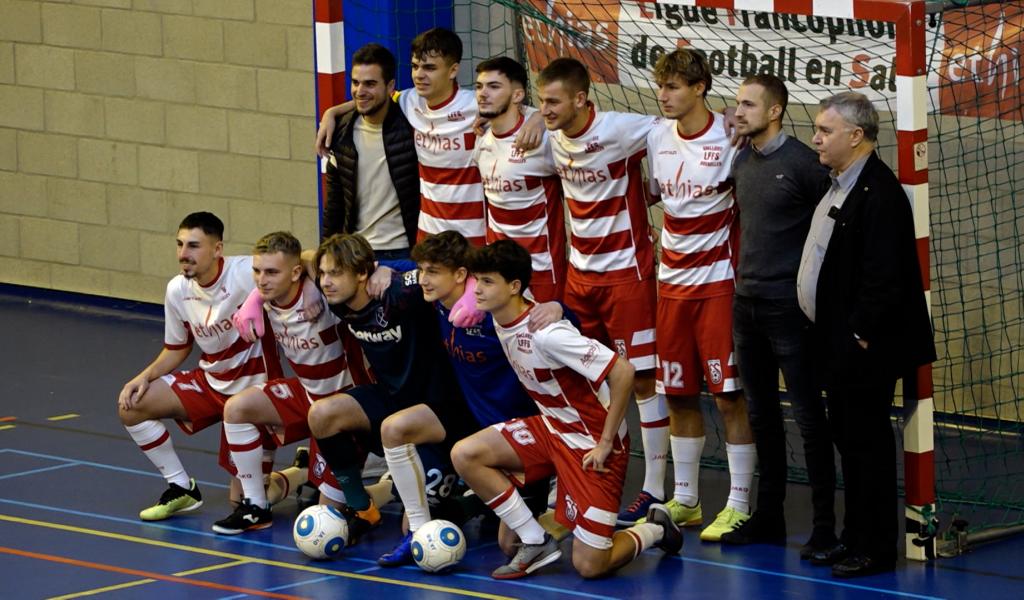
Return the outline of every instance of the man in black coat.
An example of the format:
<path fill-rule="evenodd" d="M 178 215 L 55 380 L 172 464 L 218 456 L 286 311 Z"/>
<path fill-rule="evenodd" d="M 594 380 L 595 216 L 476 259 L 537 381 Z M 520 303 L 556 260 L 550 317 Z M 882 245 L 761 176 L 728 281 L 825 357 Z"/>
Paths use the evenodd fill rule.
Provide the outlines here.
<path fill-rule="evenodd" d="M 396 60 L 391 52 L 382 46 L 370 43 L 359 49 L 352 57 L 351 88 L 355 109 L 339 119 L 330 146 L 330 154 L 326 170 L 326 194 L 321 234 L 324 239 L 335 233 L 358 233 L 367 239 L 379 259 L 408 258 L 410 249 L 415 244 L 420 204 L 418 164 L 412 128 L 394 99 Z"/>
<path fill-rule="evenodd" d="M 935 349 L 918 260 L 911 206 L 896 176 L 875 154 L 879 118 L 871 102 L 861 94 L 846 91 L 823 101 L 815 121 L 814 142 L 821 162 L 832 169 L 832 186 L 816 209 L 804 248 L 798 278 L 798 299 L 803 310 L 814 323 L 833 439 L 840 453 L 845 489 L 843 548 L 811 559 L 819 564 L 831 564 L 834 577 L 855 577 L 894 569 L 899 531 L 895 438 L 890 417 L 896 381 L 903 377 L 905 396 L 915 396 L 915 368 L 935 360 Z"/>

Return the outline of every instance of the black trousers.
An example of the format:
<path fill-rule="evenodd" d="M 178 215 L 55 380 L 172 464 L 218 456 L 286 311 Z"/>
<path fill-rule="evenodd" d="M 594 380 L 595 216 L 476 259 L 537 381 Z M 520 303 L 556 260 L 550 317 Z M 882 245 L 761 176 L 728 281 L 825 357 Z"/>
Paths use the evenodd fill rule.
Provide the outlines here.
<path fill-rule="evenodd" d="M 840 538 L 852 551 L 883 561 L 896 560 L 899 531 L 896 442 L 891 414 L 897 377 L 870 350 L 862 350 L 852 338 L 844 350 L 844 363 L 838 376 L 831 377 L 826 386 L 830 425 L 834 441 L 841 457 L 841 467 L 845 490 L 844 530 Z"/>
<path fill-rule="evenodd" d="M 787 483 L 787 443 L 779 390 L 779 375 L 781 371 L 786 384 L 795 419 L 801 434 L 813 505 L 813 525 L 816 530 L 834 533 L 835 459 L 821 389 L 810 322 L 800 309 L 796 299 L 759 299 L 736 295 L 733 307 L 733 335 L 737 362 L 757 451 L 759 475 L 756 510 L 771 514 L 782 515 Z"/>

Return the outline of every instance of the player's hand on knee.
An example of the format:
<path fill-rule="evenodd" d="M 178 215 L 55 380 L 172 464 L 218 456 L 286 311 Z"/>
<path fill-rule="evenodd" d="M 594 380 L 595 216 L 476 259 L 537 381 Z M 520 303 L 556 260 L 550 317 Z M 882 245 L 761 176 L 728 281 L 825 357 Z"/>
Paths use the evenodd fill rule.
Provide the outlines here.
<path fill-rule="evenodd" d="M 380 299 L 390 287 L 394 270 L 386 266 L 379 265 L 375 268 L 374 272 L 367 281 L 367 293 L 373 298 Z"/>
<path fill-rule="evenodd" d="M 529 332 L 535 332 L 562 319 L 564 311 L 560 303 L 552 301 L 536 305 L 531 312 L 528 327 Z"/>
<path fill-rule="evenodd" d="M 302 309 L 302 313 L 307 321 L 312 322 L 316 322 L 325 311 L 324 298 L 314 281 L 309 278 L 305 278 L 302 291 L 304 300 Z"/>
<path fill-rule="evenodd" d="M 467 278 L 464 292 L 462 296 L 453 306 L 449 316 L 449 321 L 457 327 L 464 328 L 476 326 L 484 319 L 485 313 L 476 308 L 475 287 L 476 289 L 476 279 L 472 276 Z"/>
<path fill-rule="evenodd" d="M 251 343 L 264 334 L 263 301 L 256 288 L 249 295 L 238 310 L 231 317 L 233 325 L 243 340 Z"/>
<path fill-rule="evenodd" d="M 143 396 L 148 388 L 149 382 L 145 376 L 140 375 L 130 381 L 123 387 L 118 399 L 118 406 L 123 410 L 130 410 L 137 404 L 139 399 Z"/>

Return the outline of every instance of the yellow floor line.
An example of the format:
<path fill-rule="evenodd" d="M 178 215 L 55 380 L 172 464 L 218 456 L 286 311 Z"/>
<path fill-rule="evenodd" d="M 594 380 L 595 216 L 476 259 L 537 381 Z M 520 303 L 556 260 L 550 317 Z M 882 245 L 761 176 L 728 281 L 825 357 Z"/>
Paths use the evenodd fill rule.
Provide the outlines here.
<path fill-rule="evenodd" d="M 46 419 L 52 421 L 59 421 L 71 419 L 79 417 L 80 415 L 76 413 L 68 413 L 68 414 L 53 416 Z"/>
<path fill-rule="evenodd" d="M 0 521 L 30 525 L 130 542 L 235 560 L 299 571 L 340 577 L 358 580 L 413 588 L 485 599 L 498 600 L 510 599 L 510 597 L 444 586 L 405 581 L 312 566 L 251 557 L 209 549 L 189 546 L 105 531 L 85 528 L 0 514 Z"/>
<path fill-rule="evenodd" d="M 49 598 L 48 600 L 65 600 L 82 597 L 129 588 L 155 582 L 158 580 L 152 579 L 143 579 L 134 581 L 63 595 Z M 248 560 L 238 560 L 175 573 L 172 575 L 181 577 L 191 575 L 237 566 L 252 562 Z"/>

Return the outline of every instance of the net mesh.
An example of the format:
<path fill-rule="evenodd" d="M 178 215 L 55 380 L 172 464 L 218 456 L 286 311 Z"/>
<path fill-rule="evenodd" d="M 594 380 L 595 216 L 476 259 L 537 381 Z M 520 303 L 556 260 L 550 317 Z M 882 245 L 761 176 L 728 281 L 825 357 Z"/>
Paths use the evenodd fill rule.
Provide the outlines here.
<path fill-rule="evenodd" d="M 1024 9 L 1021 2 L 960 3 L 930 4 L 927 27 L 932 308 L 939 358 L 934 367 L 936 424 L 935 447 L 938 507 L 945 523 L 954 515 L 969 521 L 971 529 L 1024 523 L 1024 460 L 1021 437 L 1022 310 L 1024 306 L 1021 239 L 1024 211 L 1014 201 L 1024 176 L 1024 116 L 1021 106 Z M 869 95 L 880 112 L 879 154 L 889 165 L 896 166 L 894 27 L 887 23 L 682 6 L 673 2 L 601 0 L 458 0 L 445 6 L 466 46 L 459 83 L 471 87 L 475 63 L 494 55 L 514 56 L 535 72 L 557 56 L 577 57 L 589 67 L 594 83 L 590 96 L 599 109 L 659 114 L 650 68 L 660 55 L 680 46 L 705 51 L 715 76 L 708 100 L 714 110 L 733 103 L 735 91 L 748 74 L 770 71 L 786 80 L 791 95 L 785 130 L 808 144 L 819 100 L 832 94 L 852 89 Z M 429 19 L 438 2 L 402 2 L 402 15 L 377 10 L 370 0 L 346 0 L 346 13 L 352 5 L 373 18 L 345 25 L 370 39 L 394 47 L 397 37 L 379 32 L 400 30 L 399 21 L 417 13 L 421 27 L 445 24 Z M 709 424 L 704 465 L 725 466 L 725 432 L 714 409 L 704 411 Z M 806 481 L 799 435 L 787 411 L 792 481 Z M 400 84 L 408 84 L 408 49 L 398 49 Z M 650 215 L 655 228 L 662 222 L 656 207 Z"/>

